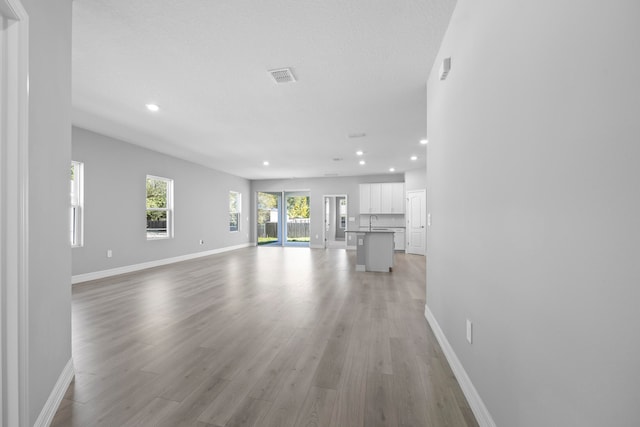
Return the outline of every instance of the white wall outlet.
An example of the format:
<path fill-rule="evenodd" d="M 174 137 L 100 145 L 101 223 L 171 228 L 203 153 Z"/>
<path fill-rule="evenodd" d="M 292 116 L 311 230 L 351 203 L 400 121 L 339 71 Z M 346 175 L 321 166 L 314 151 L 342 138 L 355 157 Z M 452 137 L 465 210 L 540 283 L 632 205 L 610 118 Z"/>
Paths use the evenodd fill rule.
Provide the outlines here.
<path fill-rule="evenodd" d="M 472 322 L 468 319 L 466 319 L 466 338 L 469 344 L 472 344 L 473 340 L 472 336 L 473 334 L 473 327 Z"/>
<path fill-rule="evenodd" d="M 319 236 L 317 233 L 315 236 L 315 239 L 318 239 L 319 237 Z"/>
<path fill-rule="evenodd" d="M 204 244 L 204 240 L 202 239 L 200 239 L 199 242 L 200 245 L 203 245 Z"/>
<path fill-rule="evenodd" d="M 112 251 L 113 250 L 109 249 L 107 251 L 107 258 L 111 258 L 112 256 Z"/>

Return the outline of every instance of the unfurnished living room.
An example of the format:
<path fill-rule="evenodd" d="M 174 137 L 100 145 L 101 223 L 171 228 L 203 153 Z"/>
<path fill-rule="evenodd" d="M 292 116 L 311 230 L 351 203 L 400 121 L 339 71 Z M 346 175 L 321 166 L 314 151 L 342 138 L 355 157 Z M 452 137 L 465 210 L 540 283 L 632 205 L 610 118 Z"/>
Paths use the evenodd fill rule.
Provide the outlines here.
<path fill-rule="evenodd" d="M 2 426 L 195 426 L 442 427 L 636 426 L 640 424 L 640 244 L 640 50 L 639 1 L 416 0 L 330 1 L 302 0 L 0 0 L 0 198 L 0 418 Z"/>

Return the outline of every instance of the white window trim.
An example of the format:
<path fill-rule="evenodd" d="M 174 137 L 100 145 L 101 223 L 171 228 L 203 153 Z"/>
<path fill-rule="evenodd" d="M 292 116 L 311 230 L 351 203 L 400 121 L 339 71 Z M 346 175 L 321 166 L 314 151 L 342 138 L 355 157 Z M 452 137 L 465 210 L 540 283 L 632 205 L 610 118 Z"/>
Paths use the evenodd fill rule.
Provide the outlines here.
<path fill-rule="evenodd" d="M 71 247 L 74 248 L 83 247 L 84 241 L 84 166 L 83 162 L 73 161 L 71 163 L 75 168 L 75 174 L 77 174 L 76 182 L 77 202 L 75 205 L 72 198 L 70 217 L 71 224 Z M 73 214 L 75 208 L 76 215 Z M 73 232 L 75 229 L 75 236 Z"/>
<path fill-rule="evenodd" d="M 146 225 L 145 226 L 146 241 L 151 241 L 172 239 L 174 235 L 173 219 L 174 215 L 173 194 L 174 189 L 173 185 L 174 183 L 173 179 L 152 175 L 146 175 L 145 182 L 145 219 L 147 211 L 167 211 L 167 236 L 151 237 L 147 234 Z M 167 208 L 146 208 L 146 183 L 147 179 L 160 180 L 167 182 Z"/>
<path fill-rule="evenodd" d="M 242 207 L 242 193 L 238 191 L 230 190 L 229 193 L 229 197 L 231 196 L 231 192 L 237 194 L 237 211 L 232 213 L 230 209 L 229 211 L 229 215 L 236 213 L 238 217 L 237 220 L 237 229 L 235 230 L 231 230 L 231 225 L 229 222 L 229 232 L 232 233 L 239 233 L 241 230 Z"/>

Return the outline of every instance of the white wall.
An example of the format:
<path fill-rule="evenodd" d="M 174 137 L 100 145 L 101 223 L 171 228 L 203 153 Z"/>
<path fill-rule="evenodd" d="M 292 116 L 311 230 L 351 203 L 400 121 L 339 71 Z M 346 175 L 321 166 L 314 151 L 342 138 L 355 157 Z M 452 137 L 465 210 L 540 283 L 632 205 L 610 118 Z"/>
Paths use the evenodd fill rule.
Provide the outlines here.
<path fill-rule="evenodd" d="M 324 202 L 323 195 L 347 195 L 347 203 L 348 217 L 354 217 L 356 221 L 347 223 L 347 228 L 358 227 L 359 215 L 359 183 L 394 182 L 404 182 L 404 177 L 400 174 L 390 174 L 388 175 L 378 175 L 350 177 L 295 179 L 271 180 L 256 180 L 251 182 L 252 204 L 252 238 L 255 242 L 255 229 L 256 213 L 255 196 L 258 191 L 263 192 L 293 190 L 310 190 L 310 247 L 323 247 L 322 234 Z M 349 234 L 347 234 L 347 246 L 355 246 L 355 244 L 349 241 Z"/>
<path fill-rule="evenodd" d="M 73 127 L 73 160 L 84 163 L 84 192 L 85 196 L 84 237 L 84 247 L 73 249 L 73 275 L 84 274 L 245 244 L 250 241 L 249 221 L 251 200 L 250 181 L 82 129 Z M 174 239 L 146 240 L 145 188 L 146 174 L 174 179 Z M 239 191 L 242 195 L 242 208 L 241 231 L 229 232 L 229 191 Z M 106 253 L 108 249 L 112 250 L 113 258 L 107 258 Z M 200 239 L 204 240 L 204 245 L 199 244 Z"/>
<path fill-rule="evenodd" d="M 50 395 L 58 378 L 71 357 L 71 295 L 70 291 L 71 259 L 69 240 L 69 167 L 71 144 L 71 0 L 54 1 L 22 0 L 29 17 L 29 215 L 29 292 L 28 301 L 29 359 L 28 366 L 29 388 L 29 425 L 33 425 Z"/>
<path fill-rule="evenodd" d="M 424 168 L 416 169 L 405 172 L 405 191 L 426 189 L 427 185 L 427 180 L 426 167 Z"/>
<path fill-rule="evenodd" d="M 640 48 L 640 3 L 636 0 L 584 1 L 459 0 L 428 83 L 428 209 L 433 220 L 428 234 L 427 303 L 498 426 L 636 426 L 640 417 L 640 342 L 638 309 L 640 298 L 640 142 Z M 447 81 L 437 79 L 441 59 L 451 56 L 453 65 Z M 474 344 L 465 342 L 465 321 L 468 317 L 474 324 Z"/>

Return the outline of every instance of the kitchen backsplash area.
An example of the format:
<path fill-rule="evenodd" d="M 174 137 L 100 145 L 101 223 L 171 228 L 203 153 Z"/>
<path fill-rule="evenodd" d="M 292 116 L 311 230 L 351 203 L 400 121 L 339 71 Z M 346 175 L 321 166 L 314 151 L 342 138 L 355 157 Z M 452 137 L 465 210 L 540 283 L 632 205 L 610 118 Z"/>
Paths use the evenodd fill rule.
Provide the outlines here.
<path fill-rule="evenodd" d="M 369 227 L 369 218 L 373 215 L 371 223 L 372 227 L 392 227 L 397 228 L 406 226 L 405 221 L 405 214 L 359 214 L 359 227 Z"/>

